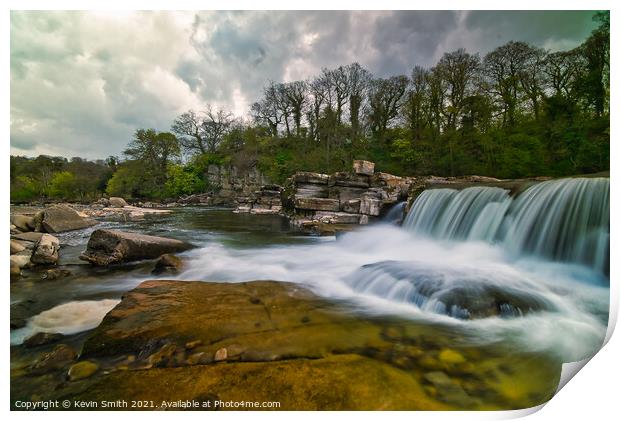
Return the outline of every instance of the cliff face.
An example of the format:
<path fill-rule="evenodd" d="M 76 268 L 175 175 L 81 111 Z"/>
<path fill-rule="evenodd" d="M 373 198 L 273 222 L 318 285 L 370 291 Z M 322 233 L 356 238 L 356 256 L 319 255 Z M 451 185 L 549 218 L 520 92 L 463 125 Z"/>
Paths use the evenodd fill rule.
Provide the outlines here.
<path fill-rule="evenodd" d="M 191 195 L 179 199 L 177 203 L 186 204 L 198 204 L 218 206 L 237 206 L 241 203 L 245 203 L 250 200 L 254 192 L 260 190 L 262 187 L 270 184 L 269 179 L 265 176 L 256 168 L 246 169 L 242 170 L 234 166 L 228 165 L 208 165 L 206 176 L 210 188 L 209 192 Z"/>

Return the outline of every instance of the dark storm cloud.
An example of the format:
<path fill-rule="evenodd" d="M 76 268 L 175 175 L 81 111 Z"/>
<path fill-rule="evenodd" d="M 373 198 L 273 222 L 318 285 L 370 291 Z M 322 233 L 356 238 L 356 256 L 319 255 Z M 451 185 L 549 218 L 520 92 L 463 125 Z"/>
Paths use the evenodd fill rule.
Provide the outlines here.
<path fill-rule="evenodd" d="M 413 65 L 433 66 L 444 52 L 462 48 L 483 54 L 510 40 L 521 40 L 550 49 L 572 48 L 582 42 L 594 27 L 592 12 L 421 11 L 242 12 L 141 12 L 126 14 L 75 12 L 11 12 L 11 145 L 13 153 L 32 155 L 46 153 L 95 158 L 119 153 L 138 126 L 167 130 L 176 115 L 189 108 L 201 109 L 207 102 L 226 107 L 242 115 L 259 96 L 265 82 L 308 78 L 319 73 L 322 67 L 332 67 L 357 61 L 378 76 L 409 74 Z"/>

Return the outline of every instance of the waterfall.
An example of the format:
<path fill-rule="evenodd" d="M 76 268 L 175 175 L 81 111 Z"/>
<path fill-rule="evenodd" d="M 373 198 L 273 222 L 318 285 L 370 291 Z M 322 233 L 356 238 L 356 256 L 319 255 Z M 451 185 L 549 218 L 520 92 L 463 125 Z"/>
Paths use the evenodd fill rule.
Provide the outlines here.
<path fill-rule="evenodd" d="M 513 199 L 507 190 L 496 187 L 472 187 L 461 190 L 447 189 L 432 189 L 424 191 L 415 201 L 403 224 L 406 229 L 416 234 L 441 239 L 471 241 L 483 241 L 499 244 L 515 256 L 525 255 L 540 257 L 551 260 L 585 265 L 607 275 L 609 271 L 609 229 L 610 219 L 609 178 L 574 178 L 541 182 L 530 187 Z"/>

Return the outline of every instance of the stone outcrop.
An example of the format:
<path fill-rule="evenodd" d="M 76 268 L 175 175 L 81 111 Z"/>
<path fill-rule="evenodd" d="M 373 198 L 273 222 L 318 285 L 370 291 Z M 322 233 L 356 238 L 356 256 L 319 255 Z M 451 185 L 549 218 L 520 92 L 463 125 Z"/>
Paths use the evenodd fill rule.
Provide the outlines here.
<path fill-rule="evenodd" d="M 338 172 L 330 175 L 310 172 L 298 172 L 288 180 L 282 194 L 283 207 L 293 226 L 304 232 L 331 235 L 339 231 L 348 230 L 357 225 L 364 225 L 378 218 L 399 201 L 405 200 L 414 179 L 374 171 L 374 163 L 367 161 L 353 161 L 353 172 Z"/>
<path fill-rule="evenodd" d="M 66 205 L 55 205 L 47 208 L 43 211 L 41 223 L 42 231 L 49 233 L 57 233 L 87 228 L 97 224 L 97 222 L 80 216 L 74 209 Z"/>
<path fill-rule="evenodd" d="M 93 232 L 88 242 L 86 251 L 80 255 L 80 259 L 87 261 L 94 265 L 107 265 L 147 259 L 154 259 L 164 254 L 186 251 L 193 247 L 191 244 L 179 240 L 167 238 L 119 231 L 98 229 Z"/>
<path fill-rule="evenodd" d="M 236 199 L 238 205 L 234 212 L 238 213 L 265 214 L 277 214 L 281 212 L 282 208 L 282 202 L 281 200 L 282 186 L 269 184 L 263 186 L 258 190 L 247 196 L 241 196 Z"/>

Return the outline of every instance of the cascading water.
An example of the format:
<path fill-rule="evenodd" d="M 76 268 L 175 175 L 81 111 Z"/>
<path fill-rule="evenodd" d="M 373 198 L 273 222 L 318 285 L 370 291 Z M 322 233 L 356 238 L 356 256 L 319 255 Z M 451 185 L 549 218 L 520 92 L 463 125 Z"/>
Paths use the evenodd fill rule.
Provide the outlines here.
<path fill-rule="evenodd" d="M 473 187 L 458 191 L 451 189 L 438 189 L 426 190 L 418 197 L 402 225 L 414 233 L 440 239 L 457 240 L 479 240 L 500 244 L 514 256 L 526 255 L 564 262 L 583 264 L 607 275 L 609 271 L 609 178 L 576 178 L 543 182 L 530 187 L 513 199 L 506 190 L 495 187 Z"/>
<path fill-rule="evenodd" d="M 267 279 L 301 283 L 322 296 L 348 300 L 358 304 L 360 311 L 396 314 L 433 324 L 440 323 L 455 329 L 461 336 L 477 342 L 501 342 L 527 349 L 550 351 L 566 362 L 584 358 L 595 352 L 604 339 L 609 307 L 608 271 L 609 217 L 609 179 L 569 179 L 544 182 L 531 186 L 514 198 L 503 188 L 477 187 L 461 190 L 445 189 L 427 190 L 417 198 L 402 227 L 384 223 L 343 235 L 336 241 L 323 238 L 312 244 L 237 249 L 214 243 L 190 252 L 190 267 L 179 278 L 188 280 L 241 281 Z"/>

